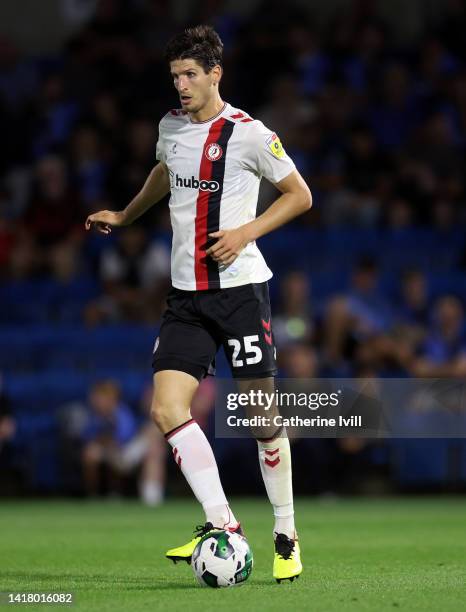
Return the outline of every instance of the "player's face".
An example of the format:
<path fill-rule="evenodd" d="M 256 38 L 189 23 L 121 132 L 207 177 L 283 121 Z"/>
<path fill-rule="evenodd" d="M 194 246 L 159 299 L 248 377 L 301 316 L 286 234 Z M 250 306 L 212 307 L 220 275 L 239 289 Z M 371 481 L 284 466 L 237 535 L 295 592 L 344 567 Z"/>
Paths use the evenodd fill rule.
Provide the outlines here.
<path fill-rule="evenodd" d="M 192 59 L 183 59 L 170 62 L 170 68 L 175 87 L 179 94 L 182 108 L 188 112 L 192 113 L 196 113 L 203 109 L 208 102 L 215 96 L 218 90 L 216 85 L 219 81 L 221 73 L 221 66 L 214 67 L 210 72 L 206 74 L 202 66 Z"/>

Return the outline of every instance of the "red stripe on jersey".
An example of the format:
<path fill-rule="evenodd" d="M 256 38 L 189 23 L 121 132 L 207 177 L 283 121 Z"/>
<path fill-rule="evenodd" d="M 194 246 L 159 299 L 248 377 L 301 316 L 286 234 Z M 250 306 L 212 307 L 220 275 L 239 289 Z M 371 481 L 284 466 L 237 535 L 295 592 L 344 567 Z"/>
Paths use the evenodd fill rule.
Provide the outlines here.
<path fill-rule="evenodd" d="M 246 119 L 241 119 L 241 122 L 250 122 L 254 120 L 251 118 L 244 118 Z"/>
<path fill-rule="evenodd" d="M 208 285 L 208 270 L 205 252 L 205 248 L 208 238 L 207 233 L 208 211 L 209 198 L 211 194 L 209 191 L 203 191 L 199 190 L 196 206 L 195 233 L 195 268 L 196 290 L 205 289 Z M 203 180 L 210 181 L 212 176 L 213 162 L 207 158 L 204 152 L 209 144 L 217 143 L 226 120 L 222 118 L 212 123 L 207 138 L 203 146 L 199 175 L 199 181 Z"/>
<path fill-rule="evenodd" d="M 240 112 L 239 113 L 232 115 L 231 116 L 232 119 L 240 119 L 240 118 L 244 117 L 244 113 Z"/>

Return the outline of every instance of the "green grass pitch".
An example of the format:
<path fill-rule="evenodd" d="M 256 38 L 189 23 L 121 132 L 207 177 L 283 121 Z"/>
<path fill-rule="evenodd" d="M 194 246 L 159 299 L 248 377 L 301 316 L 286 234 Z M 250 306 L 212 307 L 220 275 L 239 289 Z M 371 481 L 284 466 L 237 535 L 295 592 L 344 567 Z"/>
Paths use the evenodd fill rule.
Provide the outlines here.
<path fill-rule="evenodd" d="M 198 505 L 188 500 L 172 501 L 157 509 L 148 509 L 135 502 L 0 501 L 0 591 L 41 592 L 72 592 L 76 601 L 72 607 L 46 604 L 18 606 L 29 610 L 64 609 L 94 611 L 132 611 L 147 610 L 184 611 L 252 610 L 373 611 L 388 610 L 457 611 L 466 608 L 466 498 L 399 498 L 383 500 L 297 500 L 296 513 L 305 570 L 298 582 L 277 584 L 272 578 L 271 510 L 267 502 L 258 500 L 234 499 L 231 504 L 242 522 L 254 554 L 254 568 L 250 580 L 243 586 L 231 589 L 203 589 L 195 583 L 190 567 L 186 563 L 175 565 L 164 558 L 164 549 L 187 541 L 195 524 L 203 521 Z"/>

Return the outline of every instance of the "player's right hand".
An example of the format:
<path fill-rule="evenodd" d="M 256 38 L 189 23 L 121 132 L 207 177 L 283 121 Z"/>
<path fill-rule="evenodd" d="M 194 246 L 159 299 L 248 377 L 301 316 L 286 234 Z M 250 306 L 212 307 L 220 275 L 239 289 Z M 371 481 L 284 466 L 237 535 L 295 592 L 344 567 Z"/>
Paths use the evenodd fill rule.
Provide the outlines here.
<path fill-rule="evenodd" d="M 87 217 L 85 224 L 86 230 L 90 230 L 93 225 L 100 232 L 106 234 L 111 233 L 113 227 L 123 226 L 126 225 L 123 213 L 124 212 L 118 211 L 119 212 L 104 210 L 92 214 Z"/>

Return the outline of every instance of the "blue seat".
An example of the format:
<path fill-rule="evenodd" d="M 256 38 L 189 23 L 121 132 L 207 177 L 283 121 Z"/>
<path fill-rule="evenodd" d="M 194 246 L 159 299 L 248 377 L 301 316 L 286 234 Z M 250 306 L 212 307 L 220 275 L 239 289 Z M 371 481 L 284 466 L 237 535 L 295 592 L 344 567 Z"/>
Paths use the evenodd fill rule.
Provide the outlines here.
<path fill-rule="evenodd" d="M 41 373 L 9 375 L 5 379 L 5 390 L 12 401 L 15 412 L 33 414 L 45 412 L 52 412 L 61 405 L 73 401 L 85 401 L 90 387 L 95 381 L 103 379 L 113 379 L 121 385 L 123 396 L 129 403 L 137 403 L 146 385 L 151 384 L 152 376 L 150 369 L 142 371 L 133 371 L 125 369 L 101 368 L 88 372 L 83 372 L 67 369 L 59 369 L 47 370 Z"/>
<path fill-rule="evenodd" d="M 154 342 L 158 332 L 157 327 L 141 326 L 110 326 L 102 328 L 88 329 L 79 327 L 39 325 L 25 327 L 21 326 L 0 328 L 0 369 L 4 371 L 34 372 L 40 370 L 66 367 L 81 370 L 90 370 L 101 367 L 149 369 Z"/>
<path fill-rule="evenodd" d="M 459 296 L 466 301 L 466 272 L 451 271 L 450 272 L 438 273 L 432 273 L 428 276 L 429 284 L 432 296 L 434 298 L 447 294 L 454 294 Z"/>
<path fill-rule="evenodd" d="M 392 450 L 392 473 L 395 480 L 402 486 L 412 486 L 439 485 L 445 483 L 449 478 L 449 439 L 395 439 L 390 442 Z"/>
<path fill-rule="evenodd" d="M 67 322 L 72 323 L 79 323 L 82 318 L 82 311 L 86 303 L 97 296 L 100 288 L 94 279 L 87 277 L 80 277 L 68 283 L 61 283 L 55 280 L 46 278 L 26 281 L 10 281 L 0 286 L 0 324 L 38 324 L 50 322 L 59 323 Z"/>

